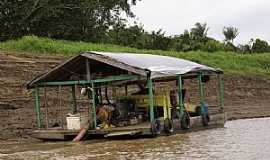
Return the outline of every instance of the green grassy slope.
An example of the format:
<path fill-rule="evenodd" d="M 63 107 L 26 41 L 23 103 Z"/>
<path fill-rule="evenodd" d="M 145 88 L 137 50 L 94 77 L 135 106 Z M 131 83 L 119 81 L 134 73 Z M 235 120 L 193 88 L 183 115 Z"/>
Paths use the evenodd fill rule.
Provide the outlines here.
<path fill-rule="evenodd" d="M 179 52 L 171 51 L 149 50 L 143 50 L 139 49 L 108 44 L 98 44 L 82 42 L 75 42 L 59 40 L 55 40 L 44 38 L 40 38 L 32 36 L 26 36 L 21 39 L 4 42 L 0 43 L 0 49 L 7 51 L 28 52 L 34 54 L 54 54 L 71 55 L 75 55 L 83 51 L 97 51 L 120 52 L 140 53 L 153 54 L 164 55 L 187 59 L 193 61 L 210 66 L 219 68 L 223 69 L 226 73 L 230 74 L 251 75 L 257 75 L 265 77 L 270 78 L 270 53 L 246 55 L 233 53 L 224 52 L 220 52 L 210 53 L 197 51 L 193 52 Z"/>

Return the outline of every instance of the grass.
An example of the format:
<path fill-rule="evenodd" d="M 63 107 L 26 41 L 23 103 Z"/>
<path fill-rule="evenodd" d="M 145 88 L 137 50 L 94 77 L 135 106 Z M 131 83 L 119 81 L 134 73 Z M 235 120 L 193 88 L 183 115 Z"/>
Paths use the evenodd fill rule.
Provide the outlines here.
<path fill-rule="evenodd" d="M 0 49 L 7 51 L 28 52 L 32 54 L 56 54 L 67 55 L 67 56 L 79 54 L 80 52 L 87 51 L 97 51 L 120 52 L 141 53 L 163 55 L 176 57 L 190 60 L 199 63 L 204 64 L 209 66 L 223 69 L 227 74 L 247 75 L 258 76 L 262 76 L 270 79 L 270 53 L 256 54 L 239 54 L 227 52 L 218 52 L 210 53 L 197 51 L 189 52 L 164 51 L 158 50 L 145 50 L 115 45 L 107 44 L 98 44 L 83 42 L 76 42 L 60 40 L 54 40 L 46 38 L 41 38 L 33 36 L 27 36 L 17 40 L 13 40 L 0 43 Z"/>

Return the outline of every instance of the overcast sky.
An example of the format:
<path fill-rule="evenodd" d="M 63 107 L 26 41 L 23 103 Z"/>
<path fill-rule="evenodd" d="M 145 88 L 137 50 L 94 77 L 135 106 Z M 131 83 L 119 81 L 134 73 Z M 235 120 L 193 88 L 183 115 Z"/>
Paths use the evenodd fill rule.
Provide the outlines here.
<path fill-rule="evenodd" d="M 162 29 L 169 35 L 173 35 L 183 33 L 184 30 L 192 27 L 197 22 L 207 23 L 210 29 L 208 35 L 222 41 L 224 38 L 222 32 L 223 26 L 233 26 L 239 28 L 240 33 L 235 43 L 247 43 L 252 38 L 261 38 L 270 42 L 270 0 L 141 0 L 132 9 L 137 17 L 139 22 L 141 22 L 147 31 Z"/>

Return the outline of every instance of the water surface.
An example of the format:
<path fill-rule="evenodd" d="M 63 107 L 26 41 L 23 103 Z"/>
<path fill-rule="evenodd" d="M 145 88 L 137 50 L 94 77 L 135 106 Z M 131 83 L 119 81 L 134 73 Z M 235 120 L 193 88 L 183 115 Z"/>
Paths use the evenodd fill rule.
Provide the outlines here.
<path fill-rule="evenodd" d="M 224 128 L 220 128 L 170 136 L 166 136 L 155 138 L 150 138 L 127 140 L 92 140 L 84 142 L 80 144 L 76 144 L 69 142 L 62 142 L 30 144 L 4 144 L 0 146 L 0 159 L 14 160 L 21 159 L 27 159 L 31 160 L 38 159 L 47 159 L 56 160 L 65 159 L 70 160 L 75 159 L 79 160 L 94 159 L 102 160 L 103 159 L 132 159 L 164 159 L 168 160 L 181 159 L 233 159 L 239 160 L 243 159 L 247 160 L 251 159 L 260 159 L 265 160 L 270 159 L 270 118 L 262 118 L 258 119 L 252 119 L 231 121 L 227 122 Z"/>

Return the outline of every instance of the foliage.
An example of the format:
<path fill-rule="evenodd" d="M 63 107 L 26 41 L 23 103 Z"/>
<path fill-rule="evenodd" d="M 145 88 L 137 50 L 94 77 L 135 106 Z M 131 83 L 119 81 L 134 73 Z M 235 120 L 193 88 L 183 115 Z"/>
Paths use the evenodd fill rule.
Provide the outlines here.
<path fill-rule="evenodd" d="M 241 45 L 242 44 L 238 45 L 237 49 L 238 47 L 238 52 L 242 53 L 243 54 L 252 53 L 252 49 L 250 45 L 247 44 Z"/>
<path fill-rule="evenodd" d="M 258 39 L 257 38 L 253 44 L 252 43 L 252 47 L 251 49 L 253 53 L 259 53 L 270 52 L 270 47 L 266 41 Z"/>
<path fill-rule="evenodd" d="M 144 42 L 145 40 L 144 38 L 145 32 L 142 26 L 136 25 L 129 27 L 127 27 L 123 24 L 120 25 L 112 29 L 108 32 L 108 41 L 106 42 L 118 45 L 128 46 L 133 47 L 140 48 L 144 48 L 145 46 Z"/>
<path fill-rule="evenodd" d="M 191 28 L 190 35 L 192 40 L 196 41 L 197 42 L 205 42 L 207 39 L 207 33 L 209 29 L 210 28 L 208 28 L 206 23 L 198 23 L 198 21 L 195 25 L 195 27 Z"/>
<path fill-rule="evenodd" d="M 125 12 L 128 17 L 134 17 L 130 7 L 140 0 L 84 0 L 76 1 L 68 0 L 64 1 L 58 0 L 12 0 L 8 1 L 0 1 L 0 40 L 15 39 L 28 35 L 34 35 L 40 37 L 46 37 L 54 39 L 60 39 L 76 41 L 83 41 L 97 43 L 106 43 L 142 49 L 148 49 L 189 52 L 190 51 L 200 51 L 213 52 L 220 51 L 246 53 L 260 53 L 270 51 L 267 42 L 258 39 L 251 45 L 244 45 L 234 46 L 233 41 L 239 34 L 238 29 L 234 27 L 224 27 L 223 32 L 226 42 L 225 44 L 214 39 L 208 36 L 209 28 L 206 23 L 201 23 L 197 22 L 190 30 L 186 30 L 181 34 L 173 36 L 167 36 L 163 30 L 146 32 L 142 25 L 127 26 L 127 21 L 119 15 Z M 40 44 L 31 44 L 35 46 Z"/>
<path fill-rule="evenodd" d="M 153 31 L 150 36 L 152 40 L 152 44 L 149 45 L 151 46 L 147 49 L 153 49 L 168 50 L 169 48 L 171 39 L 170 38 L 165 36 L 165 31 L 164 33 L 161 29 L 157 31 L 158 32 Z"/>
<path fill-rule="evenodd" d="M 239 33 L 238 28 L 232 27 L 224 27 L 223 29 L 223 33 L 225 37 L 225 41 L 227 42 L 231 42 L 233 44 L 234 39 L 238 36 Z"/>
<path fill-rule="evenodd" d="M 130 6 L 136 4 L 136 0 L 129 1 L 125 0 L 82 0 L 78 1 L 68 0 L 64 1 L 60 0 L 13 0 L 7 1 L 5 0 L 0 2 L 0 40 L 12 39 L 26 35 L 32 34 L 34 35 L 60 39 L 89 41 L 96 42 L 100 42 L 105 38 L 106 32 L 110 27 L 117 23 L 121 23 L 122 19 L 119 16 L 121 12 L 125 12 L 130 17 L 134 16 L 130 9 Z"/>
<path fill-rule="evenodd" d="M 212 39 L 210 40 L 208 40 L 204 45 L 202 48 L 203 51 L 210 52 L 214 52 L 224 50 L 224 44 L 223 44 L 216 40 Z"/>
<path fill-rule="evenodd" d="M 225 43 L 224 47 L 224 51 L 229 52 L 236 52 L 237 51 L 237 47 L 236 46 L 235 47 L 233 43 L 229 42 Z"/>
<path fill-rule="evenodd" d="M 18 51 L 17 53 L 25 52 L 29 52 L 33 54 L 43 53 L 44 54 L 61 54 L 69 56 L 70 55 L 75 55 L 83 51 L 92 51 L 90 50 L 98 51 L 121 52 L 139 53 L 152 54 L 171 56 L 182 58 L 190 60 L 214 67 L 222 68 L 226 73 L 234 74 L 251 75 L 259 75 L 264 76 L 270 78 L 270 54 L 266 53 L 258 54 L 250 55 L 252 54 L 236 54 L 232 52 L 220 52 L 210 53 L 198 51 L 186 52 L 167 51 L 155 50 L 145 50 L 139 49 L 108 44 L 98 44 L 82 42 L 77 42 L 58 40 L 54 40 L 45 38 L 41 38 L 30 36 L 17 40 L 13 40 L 5 42 L 0 43 L 0 49 L 3 50 L 14 51 Z"/>

